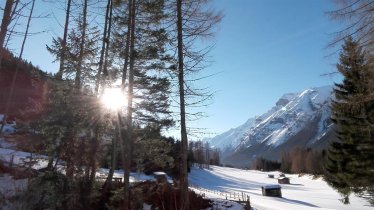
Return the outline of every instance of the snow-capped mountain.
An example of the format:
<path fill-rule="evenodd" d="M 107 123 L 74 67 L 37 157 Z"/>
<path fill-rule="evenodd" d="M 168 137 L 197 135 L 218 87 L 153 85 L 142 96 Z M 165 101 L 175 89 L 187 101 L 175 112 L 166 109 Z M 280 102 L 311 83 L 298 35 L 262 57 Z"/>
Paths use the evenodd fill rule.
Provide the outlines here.
<path fill-rule="evenodd" d="M 323 87 L 313 88 L 305 90 L 299 93 L 291 93 L 283 95 L 276 103 L 277 104 L 266 113 L 256 118 L 251 118 L 244 124 L 219 135 L 209 140 L 210 145 L 219 148 L 223 151 L 223 163 L 227 163 L 236 166 L 247 166 L 254 159 L 259 156 L 265 157 L 269 159 L 279 159 L 282 152 L 287 151 L 295 147 L 300 147 L 323 148 L 326 144 L 326 138 L 333 138 L 330 118 L 331 112 L 330 107 L 332 86 L 325 86 Z"/>
<path fill-rule="evenodd" d="M 236 128 L 233 128 L 227 131 L 212 138 L 205 139 L 204 141 L 209 142 L 211 147 L 218 148 L 222 151 L 224 151 L 227 149 L 229 150 L 239 145 L 241 141 L 243 136 L 248 130 L 248 128 L 251 128 L 254 124 L 255 126 L 255 120 L 254 118 L 250 118 L 242 125 Z"/>

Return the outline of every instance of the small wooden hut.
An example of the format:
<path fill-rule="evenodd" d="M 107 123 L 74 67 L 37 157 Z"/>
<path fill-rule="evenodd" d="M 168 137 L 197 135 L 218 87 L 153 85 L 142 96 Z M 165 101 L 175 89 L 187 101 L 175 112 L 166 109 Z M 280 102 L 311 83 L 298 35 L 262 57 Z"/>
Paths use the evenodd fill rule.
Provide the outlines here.
<path fill-rule="evenodd" d="M 265 185 L 261 187 L 262 191 L 262 195 L 265 196 L 271 196 L 278 197 L 282 197 L 281 186 L 279 185 Z"/>
<path fill-rule="evenodd" d="M 279 178 L 278 179 L 278 183 L 281 184 L 290 184 L 290 179 L 287 177 L 281 177 Z"/>

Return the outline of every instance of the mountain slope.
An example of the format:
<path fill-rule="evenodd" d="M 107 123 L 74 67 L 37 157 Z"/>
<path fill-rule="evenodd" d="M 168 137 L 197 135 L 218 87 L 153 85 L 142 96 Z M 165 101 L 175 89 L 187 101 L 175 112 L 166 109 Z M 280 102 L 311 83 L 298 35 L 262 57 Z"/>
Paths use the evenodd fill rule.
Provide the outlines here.
<path fill-rule="evenodd" d="M 247 132 L 248 128 L 250 128 L 255 124 L 255 120 L 254 118 L 250 118 L 242 125 L 236 128 L 231 129 L 210 139 L 203 140 L 209 142 L 211 147 L 218 148 L 222 151 L 228 150 L 239 145 L 242 139 L 243 135 Z"/>
<path fill-rule="evenodd" d="M 283 95 L 278 101 L 275 106 L 266 113 L 253 120 L 252 118 L 242 125 L 236 128 L 210 139 L 209 143 L 214 146 L 223 149 L 223 163 L 240 167 L 247 166 L 254 159 L 259 156 L 274 160 L 279 159 L 283 151 L 288 151 L 295 147 L 324 148 L 328 140 L 334 137 L 330 119 L 331 112 L 330 107 L 332 86 L 321 87 L 308 89 L 299 93 Z"/>

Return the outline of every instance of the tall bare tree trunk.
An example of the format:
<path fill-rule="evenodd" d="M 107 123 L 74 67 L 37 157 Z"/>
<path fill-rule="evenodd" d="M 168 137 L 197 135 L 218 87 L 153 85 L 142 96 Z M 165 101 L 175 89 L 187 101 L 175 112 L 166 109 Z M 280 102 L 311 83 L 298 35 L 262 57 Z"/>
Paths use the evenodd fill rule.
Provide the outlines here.
<path fill-rule="evenodd" d="M 123 209 L 128 210 L 130 209 L 129 187 L 129 175 L 131 167 L 131 162 L 129 159 L 129 150 L 130 152 L 129 144 L 128 126 L 127 124 L 128 120 L 123 120 L 124 117 L 122 113 L 118 112 L 118 118 L 117 125 L 119 129 L 119 141 L 121 152 L 122 166 L 124 170 L 124 198 Z M 126 43 L 124 55 L 124 65 L 122 71 L 122 79 L 121 88 L 123 92 L 125 91 L 127 74 L 128 64 L 129 64 L 131 37 L 133 20 L 133 0 L 128 0 L 128 11 L 127 28 Z"/>
<path fill-rule="evenodd" d="M 13 76 L 9 93 L 6 103 L 6 105 L 5 110 L 0 129 L 0 136 L 2 136 L 3 129 L 6 123 L 10 106 L 10 103 L 13 96 L 14 92 L 15 85 L 19 69 L 19 66 L 20 62 L 18 62 Z M 19 56 L 19 60 L 23 59 L 22 58 L 23 53 L 25 44 L 28 36 L 28 33 L 32 16 L 35 4 L 35 0 L 32 1 L 32 6 L 30 11 L 27 24 L 26 29 L 21 47 L 20 53 Z"/>
<path fill-rule="evenodd" d="M 17 11 L 17 10 L 20 0 L 15 0 L 13 10 L 12 8 L 12 12 L 10 18 L 10 22 L 12 22 L 15 18 L 18 15 L 19 17 L 19 14 L 16 13 L 18 13 L 21 11 Z M 9 29 L 9 28 L 7 30 L 9 33 L 6 35 L 8 36 L 3 46 L 3 48 L 6 48 L 11 38 L 12 34 L 13 33 L 15 28 L 17 25 L 17 23 L 16 23 L 12 26 L 13 27 Z M 8 28 L 9 26 L 10 24 L 9 22 Z"/>
<path fill-rule="evenodd" d="M 11 36 L 11 33 L 16 25 L 15 23 L 12 29 L 10 29 L 9 35 L 8 32 L 9 30 L 8 28 L 14 17 L 17 11 L 17 7 L 19 3 L 19 0 L 14 1 L 8 0 L 10 1 L 7 1 L 5 6 L 3 16 L 2 23 L 0 27 L 0 35 L 2 42 L 1 40 L 0 49 L 0 72 L 2 67 L 2 62 L 3 58 L 5 51 L 4 53 L 5 48 L 6 48 Z M 8 37 L 6 42 L 4 43 L 5 38 L 8 33 L 8 35 Z M 9 11 L 7 10 L 11 10 L 11 12 L 9 15 Z M 13 4 L 11 7 L 10 4 Z M 1 136 L 1 132 L 0 130 L 0 134 Z M 14 8 L 13 6 L 14 4 Z"/>
<path fill-rule="evenodd" d="M 4 43 L 5 39 L 8 29 L 8 27 L 11 21 L 12 7 L 13 9 L 14 0 L 6 0 L 6 3 L 4 9 L 3 17 L 0 30 L 0 49 L 4 47 Z"/>
<path fill-rule="evenodd" d="M 76 89 L 80 89 L 81 87 L 81 81 L 82 67 L 84 51 L 86 35 L 87 21 L 87 12 L 88 0 L 84 0 L 83 10 L 83 14 L 82 31 L 82 35 L 80 45 L 80 50 L 78 60 L 78 64 L 76 72 L 75 83 L 75 87 Z"/>
<path fill-rule="evenodd" d="M 105 51 L 105 56 L 103 69 L 103 73 L 104 79 L 109 75 L 107 67 L 108 67 L 108 57 L 110 45 L 111 35 L 112 26 L 113 12 L 113 4 L 112 0 L 111 0 L 109 16 L 109 20 L 107 32 L 107 45 Z M 111 79 L 110 77 L 109 79 Z"/>
<path fill-rule="evenodd" d="M 102 77 L 101 75 L 103 70 L 104 58 L 106 50 L 107 47 L 108 49 L 108 41 L 109 43 L 108 36 L 108 27 L 109 15 L 111 7 L 111 0 L 108 0 L 107 2 L 105 18 L 103 34 L 102 43 L 102 47 L 101 49 L 99 63 L 98 72 L 96 76 L 96 81 L 95 92 L 98 93 L 101 82 Z"/>
<path fill-rule="evenodd" d="M 186 124 L 185 100 L 184 79 L 184 70 L 183 47 L 183 33 L 182 10 L 182 0 L 177 0 L 177 34 L 178 46 L 177 44 L 178 50 L 178 80 L 179 84 L 180 106 L 180 115 L 181 137 L 181 159 L 182 161 L 180 175 L 180 199 L 181 197 L 180 206 L 180 210 L 189 210 L 189 202 L 188 183 L 187 160 L 188 142 Z"/>
<path fill-rule="evenodd" d="M 132 8 L 132 4 L 133 4 L 132 0 L 129 0 L 128 6 L 128 10 L 129 16 L 127 22 L 128 29 L 126 37 L 126 43 L 124 57 L 125 60 L 124 63 L 122 75 L 122 90 L 126 89 L 125 88 L 127 73 L 128 64 L 129 56 L 130 43 L 131 27 Z"/>
<path fill-rule="evenodd" d="M 129 177 L 131 168 L 133 143 L 133 130 L 132 126 L 133 100 L 133 96 L 134 74 L 134 66 L 135 58 L 134 54 L 135 34 L 135 23 L 136 11 L 135 0 L 130 0 L 132 1 L 131 6 L 131 25 L 130 32 L 131 30 L 130 43 L 130 56 L 129 63 L 130 61 L 128 90 L 127 94 L 128 100 L 127 110 L 126 123 L 127 129 L 125 137 L 125 158 L 124 181 L 124 209 L 127 210 L 131 209 L 130 204 L 130 188 Z"/>
<path fill-rule="evenodd" d="M 111 164 L 109 170 L 108 175 L 103 188 L 103 192 L 105 193 L 110 188 L 112 181 L 114 173 L 114 171 L 116 167 L 116 161 L 117 155 L 116 157 L 117 149 L 117 142 L 119 138 L 119 134 L 118 133 L 119 131 L 118 126 L 115 126 L 115 135 L 113 139 L 112 138 L 111 156 Z"/>
<path fill-rule="evenodd" d="M 76 153 L 75 150 L 75 141 L 74 136 L 75 138 L 75 133 L 73 132 L 74 128 L 73 128 L 70 126 L 69 125 L 65 134 L 64 144 L 65 152 L 66 170 L 66 177 L 71 180 L 73 179 L 75 170 L 74 157 Z"/>
<path fill-rule="evenodd" d="M 56 75 L 57 79 L 60 79 L 61 81 L 64 71 L 64 67 L 66 52 L 66 48 L 68 31 L 70 15 L 71 1 L 72 0 L 68 0 L 67 5 L 66 15 L 65 19 L 64 32 L 62 42 L 62 50 L 61 54 L 60 59 L 59 69 Z"/>

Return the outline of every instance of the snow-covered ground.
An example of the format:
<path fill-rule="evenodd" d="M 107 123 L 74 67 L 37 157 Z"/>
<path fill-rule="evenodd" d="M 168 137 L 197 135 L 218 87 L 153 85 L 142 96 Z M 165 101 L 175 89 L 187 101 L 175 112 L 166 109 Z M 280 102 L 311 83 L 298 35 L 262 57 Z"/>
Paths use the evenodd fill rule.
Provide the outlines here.
<path fill-rule="evenodd" d="M 352 209 L 362 210 L 369 209 L 374 210 L 374 208 L 369 206 L 365 200 L 354 196 L 350 197 L 351 205 L 345 205 L 339 201 L 340 195 L 330 187 L 321 178 L 313 180 L 311 176 L 286 175 L 290 180 L 291 184 L 287 185 L 282 185 L 282 198 L 270 197 L 262 196 L 261 189 L 261 185 L 272 184 L 277 184 L 277 178 L 280 172 L 265 172 L 213 166 L 212 165 L 210 170 L 196 168 L 192 168 L 189 177 L 189 181 L 192 186 L 198 186 L 204 189 L 208 189 L 212 191 L 200 190 L 192 187 L 197 193 L 202 194 L 214 200 L 215 209 L 224 209 L 239 210 L 244 208 L 240 205 L 232 202 L 226 201 L 226 195 L 217 193 L 217 191 L 224 192 L 229 192 L 239 194 L 249 195 L 252 207 L 258 210 L 280 210 L 285 209 L 289 210 L 316 209 L 339 209 L 337 210 Z M 30 153 L 18 151 L 10 149 L 0 148 L 0 159 L 4 161 L 9 162 L 11 156 L 13 156 L 13 164 L 21 164 L 29 159 Z M 24 183 L 14 183 L 9 185 L 11 178 L 6 176 L 0 178 L 0 188 L 7 189 L 3 186 L 18 188 L 8 191 L 11 192 L 18 191 L 20 186 L 24 186 Z M 37 163 L 32 167 L 36 169 L 46 167 L 47 164 L 46 157 L 34 154 L 32 158 L 38 158 Z M 131 181 L 152 180 L 154 176 L 147 176 L 143 174 L 131 173 Z M 100 169 L 97 173 L 97 177 L 106 177 L 108 169 Z M 123 171 L 120 170 L 114 172 L 114 177 L 123 178 Z M 268 174 L 274 174 L 276 178 L 268 178 Z M 171 177 L 167 178 L 171 183 Z M 5 193 L 0 190 L 0 194 Z"/>
<path fill-rule="evenodd" d="M 12 149 L 0 148 L 0 160 L 10 163 L 11 162 L 16 165 L 25 166 L 29 165 L 27 164 L 31 157 L 33 161 L 36 161 L 32 164 L 32 168 L 37 169 L 39 169 L 47 167 L 48 162 L 46 156 L 33 154 L 28 152 L 17 151 Z M 2 144 L 8 144 L 4 141 L 0 141 L 0 143 L 3 142 Z"/>
<path fill-rule="evenodd" d="M 13 157 L 13 164 L 23 166 L 27 166 L 27 163 L 31 156 L 32 156 L 34 162 L 32 166 L 33 169 L 39 169 L 47 167 L 48 161 L 46 156 L 40 155 L 30 154 L 32 153 L 26 152 L 18 151 L 11 149 L 0 148 L 0 160 L 1 160 L 5 162 L 10 163 L 11 161 L 12 155 Z M 149 180 L 154 180 L 154 176 L 150 175 L 150 176 L 146 175 L 143 173 L 136 173 L 132 172 L 131 174 L 130 172 L 130 182 L 142 181 Z M 106 178 L 109 172 L 109 169 L 100 168 L 96 173 L 96 177 L 101 178 Z M 124 171 L 122 170 L 115 170 L 113 177 L 116 178 L 123 178 Z M 60 165 L 59 165 L 57 169 L 63 173 L 64 173 L 64 167 Z M 172 178 L 168 176 L 167 177 L 168 182 L 172 182 Z"/>
<path fill-rule="evenodd" d="M 280 172 L 266 172 L 211 166 L 211 170 L 195 168 L 192 169 L 189 175 L 189 180 L 190 184 L 213 190 L 224 191 L 246 192 L 250 197 L 251 204 L 255 209 L 262 210 L 292 210 L 315 209 L 335 209 L 339 210 L 350 209 L 362 210 L 369 209 L 373 210 L 373 207 L 369 207 L 367 202 L 360 198 L 353 196 L 350 197 L 351 205 L 345 205 L 339 201 L 340 195 L 325 183 L 321 178 L 313 180 L 311 176 L 305 176 L 299 177 L 296 175 L 285 175 L 290 178 L 290 184 L 286 184 L 282 185 L 282 198 L 270 197 L 262 196 L 261 189 L 261 185 L 272 184 L 277 184 L 277 178 Z M 207 197 L 217 198 L 224 197 L 213 193 L 205 193 Z M 268 174 L 274 174 L 276 178 L 268 178 Z"/>

